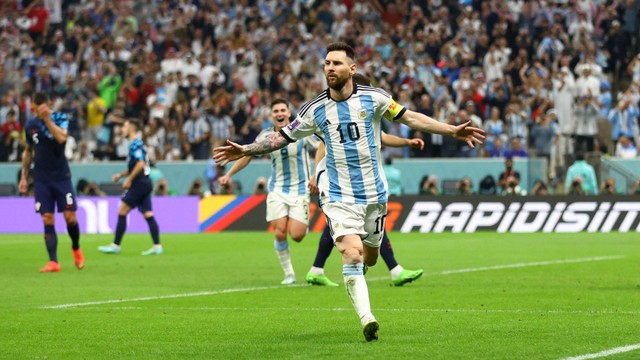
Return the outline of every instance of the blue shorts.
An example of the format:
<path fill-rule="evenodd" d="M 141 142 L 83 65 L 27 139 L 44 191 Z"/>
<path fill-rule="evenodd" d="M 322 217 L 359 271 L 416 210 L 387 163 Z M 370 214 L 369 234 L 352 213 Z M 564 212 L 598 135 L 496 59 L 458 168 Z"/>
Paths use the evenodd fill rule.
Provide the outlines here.
<path fill-rule="evenodd" d="M 138 182 L 133 184 L 122 196 L 121 200 L 126 204 L 132 209 L 137 207 L 140 212 L 143 213 L 148 211 L 152 211 L 151 197 L 152 191 L 152 186 L 150 181 L 148 182 Z"/>
<path fill-rule="evenodd" d="M 37 213 L 54 213 L 55 206 L 57 205 L 58 212 L 69 211 L 77 211 L 77 205 L 76 196 L 70 179 L 66 179 L 49 182 L 45 182 L 35 181 L 34 185 L 35 201 L 35 209 Z"/>

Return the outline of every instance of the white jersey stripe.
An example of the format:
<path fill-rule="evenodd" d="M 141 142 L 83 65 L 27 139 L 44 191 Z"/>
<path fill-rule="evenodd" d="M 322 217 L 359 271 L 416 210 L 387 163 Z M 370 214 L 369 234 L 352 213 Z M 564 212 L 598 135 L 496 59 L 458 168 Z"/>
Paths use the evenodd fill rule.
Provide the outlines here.
<path fill-rule="evenodd" d="M 271 161 L 271 174 L 268 183 L 268 188 L 269 192 L 276 192 L 288 195 L 304 195 L 308 193 L 307 185 L 309 178 L 309 160 L 307 152 L 309 146 L 314 146 L 306 139 L 301 139 L 294 143 L 291 143 L 279 150 L 270 153 Z M 267 129 L 260 133 L 255 141 L 261 141 L 267 138 L 274 133 L 274 129 Z"/>
<path fill-rule="evenodd" d="M 341 189 L 338 183 L 339 178 L 335 162 L 334 150 L 332 144 L 325 140 L 326 149 L 327 154 L 326 159 L 327 172 L 330 179 L 334 179 L 337 181 L 330 181 L 330 185 L 328 190 L 330 198 L 336 201 L 342 201 L 342 194 Z M 330 137 L 328 127 L 323 125 L 327 119 L 325 105 L 323 104 L 314 109 L 314 119 L 319 128 L 323 129 L 325 139 Z"/>
<path fill-rule="evenodd" d="M 382 203 L 387 202 L 386 190 L 383 182 L 379 174 L 384 171 L 381 166 L 381 161 L 378 159 L 382 159 L 381 154 L 377 149 L 375 141 L 380 137 L 381 128 L 375 129 L 372 120 L 374 112 L 374 106 L 373 99 L 369 96 L 364 95 L 360 97 L 362 106 L 369 114 L 366 120 L 366 133 L 369 146 L 372 166 L 375 178 L 376 179 L 375 186 L 378 193 L 378 201 Z"/>
<path fill-rule="evenodd" d="M 362 172 L 360 165 L 360 159 L 356 142 L 360 137 L 360 131 L 355 123 L 351 121 L 351 115 L 349 110 L 349 106 L 347 102 L 338 102 L 337 107 L 339 122 L 338 130 L 340 138 L 340 142 L 344 150 L 347 165 L 351 184 L 351 194 L 356 204 L 366 204 L 366 195 Z"/>

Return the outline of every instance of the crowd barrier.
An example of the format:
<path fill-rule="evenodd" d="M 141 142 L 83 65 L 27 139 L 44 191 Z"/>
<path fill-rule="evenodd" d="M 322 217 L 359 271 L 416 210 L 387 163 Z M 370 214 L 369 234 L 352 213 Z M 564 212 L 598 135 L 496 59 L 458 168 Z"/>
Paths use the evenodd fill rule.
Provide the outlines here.
<path fill-rule="evenodd" d="M 640 230 L 640 196 L 549 196 L 543 197 L 453 196 L 426 197 L 422 196 L 403 196 L 390 198 L 386 220 L 386 230 L 428 233 L 489 231 L 519 233 L 542 232 L 636 232 Z M 265 218 L 266 204 L 264 195 L 252 196 L 221 195 L 202 199 L 187 196 L 169 197 L 157 197 L 153 199 L 154 212 L 163 233 L 186 233 L 236 231 L 261 231 L 270 230 Z M 79 197 L 77 217 L 82 234 L 106 234 L 113 233 L 117 221 L 118 197 Z M 0 198 L 0 211 L 3 220 L 0 224 L 0 233 L 42 233 L 42 222 L 39 215 L 35 213 L 34 200 L 30 198 Z M 321 210 L 313 201 L 310 207 L 310 231 L 317 232 L 322 231 L 326 223 Z M 128 217 L 128 233 L 148 233 L 148 227 L 142 216 L 134 210 Z M 66 226 L 61 214 L 56 214 L 56 230 L 61 233 L 66 233 Z"/>

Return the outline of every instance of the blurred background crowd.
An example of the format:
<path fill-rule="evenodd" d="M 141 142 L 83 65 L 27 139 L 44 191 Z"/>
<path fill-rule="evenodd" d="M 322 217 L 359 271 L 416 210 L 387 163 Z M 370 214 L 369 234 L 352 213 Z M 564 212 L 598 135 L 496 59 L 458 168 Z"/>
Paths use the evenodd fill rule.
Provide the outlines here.
<path fill-rule="evenodd" d="M 55 110 L 65 112 L 70 121 L 67 157 L 76 162 L 124 159 L 129 146 L 116 130 L 124 118 L 137 117 L 144 121 L 143 138 L 153 161 L 209 159 L 211 148 L 230 138 L 243 143 L 252 142 L 260 131 L 271 126 L 270 101 L 277 97 L 289 98 L 294 115 L 302 104 L 326 87 L 322 67 L 327 43 L 346 41 L 356 49 L 358 69 L 405 106 L 452 125 L 469 121 L 489 132 L 485 146 L 474 149 L 447 137 L 411 131 L 405 125 L 385 123 L 386 132 L 405 137 L 422 137 L 425 149 L 385 149 L 385 157 L 545 157 L 549 160 L 548 181 L 562 182 L 576 155 L 597 150 L 612 157 L 629 158 L 638 157 L 640 81 L 639 26 L 640 0 L 547 0 L 428 1 L 386 0 L 136 0 L 0 0 L 0 161 L 19 161 L 23 143 L 22 126 L 31 115 L 30 96 L 36 91 L 46 91 L 53 97 Z"/>

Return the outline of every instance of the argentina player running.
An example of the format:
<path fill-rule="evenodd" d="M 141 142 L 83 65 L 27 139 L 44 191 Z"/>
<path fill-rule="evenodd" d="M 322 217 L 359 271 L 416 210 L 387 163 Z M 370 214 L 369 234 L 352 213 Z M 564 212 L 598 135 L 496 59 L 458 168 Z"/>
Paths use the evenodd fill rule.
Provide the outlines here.
<path fill-rule="evenodd" d="M 241 145 L 228 141 L 228 145 L 214 149 L 214 160 L 223 164 L 241 157 L 266 153 L 282 148 L 289 143 L 318 132 L 322 133 L 325 140 L 328 181 L 326 187 L 319 188 L 324 212 L 332 231 L 332 236 L 343 259 L 343 275 L 348 294 L 360 320 L 366 341 L 377 340 L 379 324 L 371 312 L 367 283 L 364 277 L 364 264 L 371 266 L 376 263 L 386 215 L 387 187 L 380 154 L 381 142 L 381 120 L 383 116 L 392 121 L 398 121 L 420 131 L 452 136 L 467 143 L 471 147 L 484 140 L 484 130 L 472 127 L 467 123 L 455 126 L 439 122 L 425 115 L 409 110 L 398 104 L 383 90 L 354 84 L 351 77 L 357 72 L 353 47 L 345 43 L 333 43 L 328 46 L 324 64 L 324 73 L 329 87 L 302 107 L 295 121 L 263 141 L 247 145 Z"/>
<path fill-rule="evenodd" d="M 42 92 L 38 92 L 34 96 L 33 102 L 36 106 L 36 116 L 28 121 L 25 126 L 26 142 L 26 147 L 23 153 L 21 175 L 18 188 L 21 193 L 26 193 L 28 185 L 27 178 L 31 161 L 34 162 L 33 171 L 36 212 L 40 213 L 44 224 L 44 238 L 50 261 L 39 272 L 59 272 L 61 268 L 57 256 L 57 249 L 58 241 L 54 221 L 54 210 L 57 205 L 57 211 L 63 213 L 67 226 L 67 230 L 72 242 L 72 251 L 75 264 L 78 269 L 84 269 L 84 258 L 79 244 L 80 234 L 79 228 L 76 218 L 77 203 L 71 180 L 71 173 L 64 151 L 67 137 L 68 121 L 66 114 L 58 112 L 53 113 L 48 105 L 49 100 L 48 95 Z"/>
<path fill-rule="evenodd" d="M 270 154 L 272 164 L 272 168 L 268 183 L 268 189 L 266 221 L 270 222 L 274 229 L 274 247 L 285 277 L 281 284 L 293 284 L 296 280 L 295 273 L 292 265 L 287 237 L 287 232 L 293 241 L 300 242 L 306 236 L 309 219 L 309 207 L 310 195 L 307 187 L 310 180 L 308 151 L 317 147 L 319 140 L 314 142 L 309 137 L 287 146 Z M 283 99 L 273 99 L 271 106 L 271 113 L 274 123 L 274 128 L 264 130 L 257 136 L 256 141 L 263 141 L 289 124 L 291 114 L 287 101 Z M 228 172 L 218 180 L 223 186 L 231 182 L 231 177 L 249 164 L 253 157 L 247 156 L 236 161 Z"/>
<path fill-rule="evenodd" d="M 127 170 L 113 175 L 113 182 L 117 183 L 120 178 L 126 177 L 122 185 L 124 191 L 118 211 L 118 217 L 114 241 L 112 244 L 98 247 L 99 251 L 109 254 L 119 254 L 121 250 L 121 244 L 122 238 L 126 230 L 127 222 L 126 217 L 131 210 L 137 207 L 147 222 L 152 239 L 153 245 L 150 249 L 142 252 L 142 255 L 159 255 L 163 253 L 163 249 L 159 237 L 159 228 L 154 216 L 152 209 L 151 195 L 152 193 L 152 184 L 149 177 L 150 169 L 147 155 L 142 141 L 138 135 L 141 126 L 137 120 L 127 119 L 124 123 L 121 129 L 122 136 L 128 138 L 130 142 L 129 148 L 128 163 Z"/>

